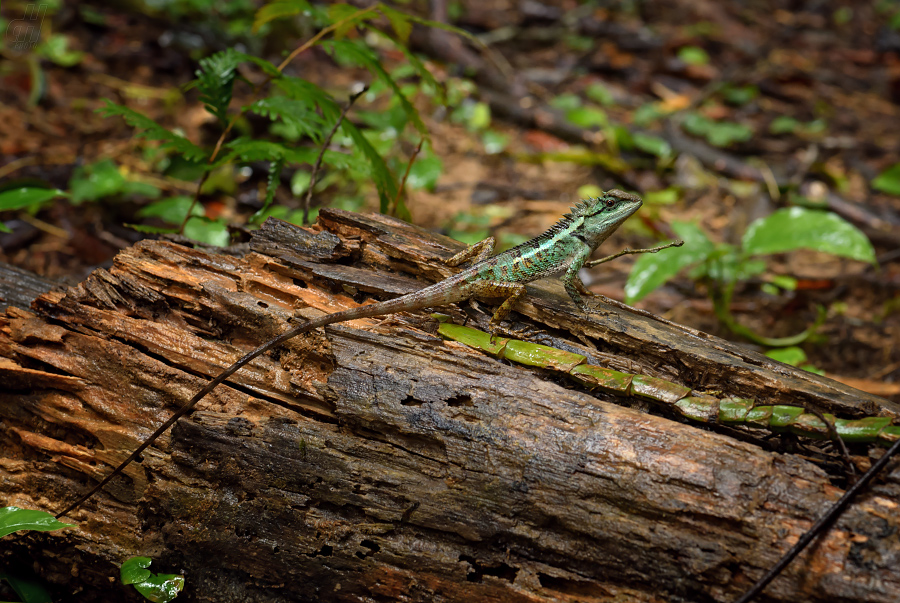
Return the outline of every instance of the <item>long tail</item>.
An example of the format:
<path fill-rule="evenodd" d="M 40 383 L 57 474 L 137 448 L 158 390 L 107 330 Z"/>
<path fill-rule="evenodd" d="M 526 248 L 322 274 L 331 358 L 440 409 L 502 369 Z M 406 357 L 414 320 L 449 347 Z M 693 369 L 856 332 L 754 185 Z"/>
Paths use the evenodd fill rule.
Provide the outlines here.
<path fill-rule="evenodd" d="M 402 311 L 408 311 L 426 307 L 444 305 L 460 301 L 466 297 L 460 295 L 459 289 L 442 287 L 446 281 L 395 299 L 325 315 L 302 323 L 277 336 L 244 355 L 214 378 L 147 438 L 144 442 L 111 472 L 89 491 L 54 516 L 60 518 L 82 504 L 100 490 L 133 461 L 160 436 L 180 418 L 190 412 L 197 403 L 231 375 L 258 356 L 279 345 L 297 336 L 323 326 L 349 320 L 387 315 Z"/>

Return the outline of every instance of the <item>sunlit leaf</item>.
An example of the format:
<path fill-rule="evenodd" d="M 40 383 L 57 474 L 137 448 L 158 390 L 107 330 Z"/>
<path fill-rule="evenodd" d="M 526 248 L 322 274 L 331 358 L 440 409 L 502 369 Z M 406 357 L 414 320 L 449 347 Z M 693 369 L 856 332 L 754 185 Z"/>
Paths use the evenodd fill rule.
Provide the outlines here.
<path fill-rule="evenodd" d="M 154 574 L 147 569 L 152 563 L 151 559 L 146 557 L 132 557 L 124 562 L 120 569 L 120 579 L 123 584 L 132 586 L 146 599 L 154 603 L 168 603 L 175 599 L 184 586 L 184 576 L 169 574 Z"/>
<path fill-rule="evenodd" d="M 411 167 L 407 183 L 411 188 L 420 189 L 433 190 L 437 183 L 439 177 L 443 170 L 443 164 L 440 158 L 435 155 L 427 155 L 416 159 Z"/>
<path fill-rule="evenodd" d="M 671 146 L 665 139 L 650 135 L 637 132 L 632 135 L 631 141 L 635 147 L 645 152 L 664 159 L 671 157 L 673 151 Z"/>
<path fill-rule="evenodd" d="M 72 202 L 76 204 L 86 200 L 95 200 L 121 193 L 125 183 L 125 178 L 112 160 L 105 159 L 96 163 L 76 168 L 69 182 L 69 186 Z"/>
<path fill-rule="evenodd" d="M 876 189 L 891 195 L 900 196 L 900 162 L 892 166 L 879 174 L 872 182 L 872 187 Z"/>
<path fill-rule="evenodd" d="M 644 254 L 639 257 L 632 269 L 625 287 L 626 303 L 638 301 L 676 275 L 685 267 L 705 261 L 714 248 L 713 244 L 702 230 L 696 224 L 685 222 L 672 222 L 672 228 L 684 242 L 683 246 L 666 249 L 653 254 Z"/>
<path fill-rule="evenodd" d="M 678 58 L 685 63 L 691 65 L 704 65 L 709 63 L 710 59 L 709 55 L 704 49 L 694 46 L 685 46 L 678 50 Z"/>
<path fill-rule="evenodd" d="M 14 532 L 21 530 L 50 531 L 68 527 L 74 527 L 74 524 L 67 524 L 59 521 L 51 514 L 44 511 L 26 509 L 11 506 L 0 508 L 0 539 Z"/>
<path fill-rule="evenodd" d="M 30 187 L 22 187 L 0 192 L 0 211 L 15 210 L 37 206 L 54 198 L 67 196 L 67 193 L 58 189 L 53 189 Z"/>
<path fill-rule="evenodd" d="M 799 206 L 779 210 L 767 217 L 759 219 L 750 224 L 743 237 L 742 243 L 744 252 L 753 255 L 758 255 L 785 252 L 803 248 L 830 253 L 836 255 L 861 261 L 874 263 L 875 259 L 874 249 L 865 234 L 847 221 L 833 213 L 807 209 Z"/>

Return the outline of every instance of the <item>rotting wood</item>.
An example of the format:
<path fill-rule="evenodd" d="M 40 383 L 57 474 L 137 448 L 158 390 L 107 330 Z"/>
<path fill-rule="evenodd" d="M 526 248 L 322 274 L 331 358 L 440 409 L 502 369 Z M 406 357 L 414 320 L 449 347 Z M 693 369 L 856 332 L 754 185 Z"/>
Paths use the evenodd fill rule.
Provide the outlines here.
<path fill-rule="evenodd" d="M 821 470 L 794 455 L 775 454 L 721 435 L 612 404 L 611 399 L 565 388 L 537 372 L 501 362 L 440 339 L 396 316 L 381 327 L 377 320 L 343 324 L 289 342 L 278 354 L 258 358 L 205 400 L 102 494 L 71 515 L 79 529 L 31 535 L 4 546 L 4 558 L 30 556 L 45 579 L 62 584 L 76 567 L 79 581 L 98 600 L 121 600 L 123 593 L 109 581 L 123 560 L 137 554 L 153 557 L 155 571 L 186 572 L 187 591 L 179 600 L 642 601 L 728 601 L 748 586 L 839 494 Z M 346 293 L 377 293 L 378 270 L 395 270 L 384 289 L 395 295 L 418 286 L 412 277 L 438 278 L 447 270 L 435 261 L 453 254 L 452 242 L 388 218 L 327 211 L 319 223 L 341 240 L 280 225 L 263 231 L 250 247 L 257 251 L 242 258 L 211 254 L 168 243 L 144 242 L 120 254 L 110 271 L 100 271 L 66 294 L 47 292 L 30 311 L 10 309 L 0 327 L 0 490 L 5 504 L 55 511 L 105 473 L 210 377 L 246 350 L 284 328 L 294 306 L 329 312 L 355 304 Z M 541 282 L 521 308 L 523 314 L 562 333 L 572 330 L 645 372 L 689 385 L 704 372 L 707 386 L 775 402 L 803 400 L 846 417 L 865 409 L 895 415 L 894 405 L 706 335 L 619 313 L 583 319 L 554 284 Z M 897 504 L 900 485 L 893 478 L 862 497 L 832 531 L 766 592 L 772 601 L 893 601 L 900 598 Z"/>

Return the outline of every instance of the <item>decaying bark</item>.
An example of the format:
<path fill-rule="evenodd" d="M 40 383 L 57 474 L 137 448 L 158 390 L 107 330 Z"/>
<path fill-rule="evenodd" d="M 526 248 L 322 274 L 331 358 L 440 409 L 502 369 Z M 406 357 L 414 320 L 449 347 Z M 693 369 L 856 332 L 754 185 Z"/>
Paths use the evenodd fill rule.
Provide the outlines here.
<path fill-rule="evenodd" d="M 186 574 L 186 601 L 729 601 L 751 584 L 840 494 L 821 469 L 795 455 L 773 453 L 734 438 L 621 406 L 528 369 L 504 363 L 430 334 L 428 318 L 421 315 L 341 324 L 295 339 L 276 353 L 258 358 L 205 400 L 103 492 L 68 517 L 78 528 L 3 541 L 4 560 L 29 558 L 46 581 L 83 587 L 76 599 L 119 601 L 132 595 L 111 579 L 122 561 L 137 554 L 154 558 L 152 570 Z M 333 312 L 356 303 L 350 298 L 401 294 L 448 274 L 436 260 L 452 255 L 453 243 L 388 218 L 327 211 L 319 218 L 324 231 L 315 235 L 275 222 L 259 233 L 245 258 L 213 254 L 165 242 L 144 242 L 120 254 L 111 270 L 98 272 L 66 293 L 44 293 L 29 311 L 11 308 L 0 324 L 0 492 L 3 504 L 56 511 L 102 476 L 221 368 L 285 327 L 293 310 Z M 801 402 L 843 415 L 897 414 L 897 405 L 784 365 L 710 336 L 619 311 L 586 319 L 575 311 L 557 284 L 541 282 L 518 310 L 559 338 L 571 331 L 613 365 L 687 384 L 771 402 Z M 866 493 L 831 531 L 767 590 L 769 601 L 895 601 L 900 599 L 899 484 L 894 476 Z"/>

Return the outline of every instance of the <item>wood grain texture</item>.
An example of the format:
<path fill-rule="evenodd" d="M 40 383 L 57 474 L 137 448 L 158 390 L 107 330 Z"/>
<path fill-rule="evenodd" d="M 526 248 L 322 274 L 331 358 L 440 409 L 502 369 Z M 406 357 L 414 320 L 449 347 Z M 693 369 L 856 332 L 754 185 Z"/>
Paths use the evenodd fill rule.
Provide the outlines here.
<path fill-rule="evenodd" d="M 26 558 L 69 599 L 97 601 L 139 600 L 109 579 L 128 556 L 152 556 L 152 570 L 186 574 L 184 601 L 729 601 L 742 591 L 840 495 L 822 470 L 795 455 L 773 453 L 730 437 L 634 410 L 558 382 L 552 376 L 509 365 L 431 335 L 421 319 L 395 317 L 336 325 L 290 342 L 275 354 L 259 357 L 206 399 L 102 494 L 71 515 L 78 529 L 30 535 L 0 547 L 3 562 Z M 113 266 L 65 293 L 45 293 L 29 311 L 11 308 L 0 324 L 0 494 L 5 504 L 55 511 L 105 473 L 212 375 L 266 338 L 284 329 L 295 307 L 303 313 L 330 312 L 356 305 L 349 295 L 377 294 L 377 270 L 394 270 L 386 290 L 393 295 L 446 271 L 434 261 L 453 254 L 453 244 L 388 218 L 324 211 L 320 226 L 342 238 L 305 241 L 303 231 L 283 226 L 260 233 L 258 251 L 239 259 L 160 242 L 144 242 L 120 254 Z M 578 316 L 559 287 L 541 282 L 520 310 L 560 336 L 571 329 L 635 370 L 697 387 L 703 373 L 708 386 L 768 400 L 802 400 L 846 414 L 870 407 L 892 415 L 893 404 L 772 361 L 721 340 L 633 315 Z M 771 601 L 895 601 L 900 599 L 899 483 L 895 472 L 856 503 L 832 530 L 766 591 Z"/>

